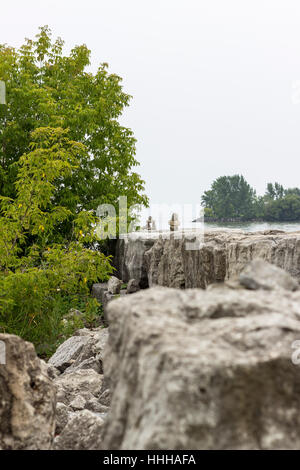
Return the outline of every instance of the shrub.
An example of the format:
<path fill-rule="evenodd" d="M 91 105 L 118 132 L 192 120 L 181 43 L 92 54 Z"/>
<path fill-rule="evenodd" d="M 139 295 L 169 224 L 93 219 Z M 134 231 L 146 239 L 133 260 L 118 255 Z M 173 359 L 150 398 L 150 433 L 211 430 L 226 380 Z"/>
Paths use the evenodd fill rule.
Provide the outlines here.
<path fill-rule="evenodd" d="M 89 296 L 91 284 L 99 280 L 106 280 L 112 272 L 110 258 L 97 251 L 90 250 L 88 246 L 95 238 L 94 233 L 97 220 L 92 211 L 82 211 L 78 214 L 73 214 L 68 208 L 52 204 L 59 179 L 71 174 L 78 164 L 80 156 L 87 151 L 83 145 L 68 139 L 68 132 L 60 128 L 43 128 L 35 130 L 32 134 L 31 152 L 22 156 L 18 164 L 18 175 L 16 183 L 16 199 L 0 196 L 0 331 L 17 334 L 33 342 L 42 354 L 49 354 L 60 340 L 64 340 L 67 333 L 71 334 L 77 325 L 67 325 L 70 331 L 66 332 L 66 325 L 62 321 L 63 317 L 70 308 L 81 304 L 87 319 L 99 309 L 99 304 Z M 67 240 L 59 238 L 54 243 L 57 227 L 67 219 L 72 219 L 72 231 Z"/>

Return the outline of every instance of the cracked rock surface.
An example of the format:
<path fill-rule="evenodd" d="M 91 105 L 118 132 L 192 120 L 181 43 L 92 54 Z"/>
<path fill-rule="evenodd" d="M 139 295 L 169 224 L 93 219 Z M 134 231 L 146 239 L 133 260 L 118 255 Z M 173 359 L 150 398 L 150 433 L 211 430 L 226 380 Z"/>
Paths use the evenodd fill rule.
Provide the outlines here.
<path fill-rule="evenodd" d="M 218 284 L 210 290 L 192 289 L 184 290 L 156 287 L 113 301 L 108 308 L 110 334 L 104 360 L 104 372 L 110 377 L 112 398 L 110 412 L 105 424 L 103 445 L 106 449 L 298 449 L 300 445 L 300 369 L 291 360 L 293 342 L 300 338 L 300 292 L 290 292 L 286 290 L 252 291 L 237 287 Z"/>
<path fill-rule="evenodd" d="M 263 232 L 248 232 L 224 230 L 206 231 L 202 240 L 202 233 L 193 233 L 183 230 L 170 235 L 170 232 L 162 233 L 144 233 L 130 234 L 118 241 L 115 261 L 119 275 L 126 283 L 132 278 L 136 279 L 141 287 L 152 287 L 156 285 L 178 288 L 205 288 L 210 284 L 236 278 L 250 261 L 259 258 L 285 270 L 299 282 L 300 278 L 300 232 L 284 232 L 268 230 Z"/>
<path fill-rule="evenodd" d="M 47 365 L 37 357 L 33 345 L 14 335 L 0 334 L 0 341 L 5 344 L 6 354 L 6 364 L 0 364 L 0 450 L 25 450 L 50 449 L 53 441 L 55 425 L 55 387 L 47 372 Z"/>

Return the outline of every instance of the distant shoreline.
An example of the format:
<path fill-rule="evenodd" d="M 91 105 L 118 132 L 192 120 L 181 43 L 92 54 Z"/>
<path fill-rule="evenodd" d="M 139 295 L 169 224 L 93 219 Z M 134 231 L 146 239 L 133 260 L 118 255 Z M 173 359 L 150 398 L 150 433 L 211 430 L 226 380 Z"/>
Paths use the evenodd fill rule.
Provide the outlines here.
<path fill-rule="evenodd" d="M 230 218 L 222 218 L 202 217 L 204 218 L 199 218 L 192 220 L 192 223 L 197 223 L 201 222 L 208 223 L 296 223 L 300 222 L 300 219 L 290 220 L 270 220 L 255 218 L 250 219 Z"/>

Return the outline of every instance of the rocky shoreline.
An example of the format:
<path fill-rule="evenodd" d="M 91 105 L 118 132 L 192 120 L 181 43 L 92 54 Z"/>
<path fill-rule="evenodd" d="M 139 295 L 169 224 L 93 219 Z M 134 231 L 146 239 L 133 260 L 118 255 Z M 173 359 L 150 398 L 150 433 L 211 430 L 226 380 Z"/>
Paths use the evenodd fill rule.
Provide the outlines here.
<path fill-rule="evenodd" d="M 13 335 L 0 335 L 0 339 L 6 346 L 6 364 L 0 365 L 0 449 L 69 449 L 82 450 L 121 449 L 298 449 L 300 445 L 300 376 L 297 345 L 300 339 L 300 292 L 299 288 L 300 256 L 300 232 L 288 234 L 270 232 L 253 234 L 218 232 L 205 235 L 205 244 L 196 252 L 184 253 L 184 245 L 190 238 L 164 240 L 160 235 L 147 240 L 136 238 L 137 245 L 131 240 L 119 240 L 118 258 L 122 281 L 112 278 L 108 285 L 102 285 L 101 295 L 112 295 L 106 306 L 108 328 L 82 329 L 62 344 L 47 363 L 37 357 L 32 345 Z M 123 281 L 128 281 L 126 274 L 131 280 L 127 294 L 119 295 Z M 147 283 L 154 287 L 137 291 Z M 92 289 L 99 294 L 100 284 Z M 189 283 L 200 284 L 188 289 Z M 185 269 L 189 262 L 190 275 Z"/>
<path fill-rule="evenodd" d="M 192 220 L 192 223 L 199 223 L 203 222 L 208 223 L 253 223 L 266 222 L 266 223 L 270 222 L 270 221 L 258 218 L 252 218 L 248 219 L 238 218 L 230 217 L 232 218 L 224 218 L 208 217 L 204 215 L 202 218 L 199 218 Z M 299 220 L 295 220 L 295 222 L 299 222 Z"/>
<path fill-rule="evenodd" d="M 212 283 L 225 281 L 237 277 L 247 263 L 256 258 L 261 258 L 287 271 L 296 279 L 300 280 L 300 231 L 287 233 L 277 230 L 269 230 L 261 232 L 246 233 L 240 230 L 216 230 L 203 233 L 205 238 L 201 239 L 203 232 L 185 231 L 180 231 L 175 234 L 166 233 L 133 234 L 118 240 L 116 254 L 116 264 L 118 276 L 125 282 L 132 278 L 138 280 L 141 288 L 151 287 L 156 285 L 179 288 L 205 288 Z M 187 249 L 189 243 L 196 245 L 199 241 L 199 249 Z"/>

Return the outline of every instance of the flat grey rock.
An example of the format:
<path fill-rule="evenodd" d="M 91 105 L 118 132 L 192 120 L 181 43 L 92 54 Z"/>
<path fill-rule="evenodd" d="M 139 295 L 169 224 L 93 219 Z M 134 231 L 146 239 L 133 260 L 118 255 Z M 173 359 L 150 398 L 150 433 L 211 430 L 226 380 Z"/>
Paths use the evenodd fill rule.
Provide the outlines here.
<path fill-rule="evenodd" d="M 299 287 L 298 282 L 288 273 L 282 269 L 261 259 L 255 259 L 246 266 L 239 277 L 240 284 L 241 284 L 248 289 L 255 290 L 261 289 L 266 290 L 283 289 L 291 291 L 296 291 Z"/>
<path fill-rule="evenodd" d="M 63 343 L 59 347 L 57 350 L 49 360 L 47 363 L 55 367 L 62 372 L 68 367 L 72 364 L 79 355 L 83 347 L 88 341 L 88 336 L 73 336 L 68 339 Z"/>
<path fill-rule="evenodd" d="M 83 410 L 73 414 L 59 436 L 55 438 L 54 445 L 54 450 L 101 450 L 103 427 L 104 420 L 98 415 L 88 410 Z"/>

